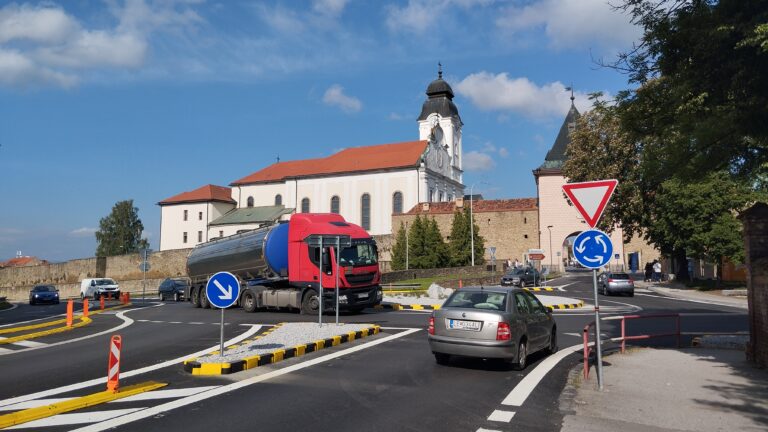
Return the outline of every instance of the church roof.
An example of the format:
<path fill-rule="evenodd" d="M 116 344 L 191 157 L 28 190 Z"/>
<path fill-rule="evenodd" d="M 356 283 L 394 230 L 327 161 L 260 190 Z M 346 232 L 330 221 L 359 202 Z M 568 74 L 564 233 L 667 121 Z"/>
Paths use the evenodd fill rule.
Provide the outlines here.
<path fill-rule="evenodd" d="M 567 158 L 566 154 L 567 148 L 571 141 L 569 133 L 570 127 L 579 119 L 580 115 L 573 102 L 561 127 L 553 145 L 546 155 L 544 163 L 540 167 L 540 169 L 560 169 Z"/>
<path fill-rule="evenodd" d="M 472 204 L 472 209 L 473 213 L 493 212 L 521 211 L 532 211 L 537 209 L 537 198 L 517 198 L 515 199 L 483 200 L 475 200 Z M 453 213 L 458 209 L 454 200 L 449 202 L 430 202 L 427 210 L 424 209 L 424 203 L 420 203 L 409 210 L 406 214 L 412 215 L 429 214 L 448 214 Z M 469 200 L 463 200 L 463 206 L 468 208 L 470 204 Z"/>
<path fill-rule="evenodd" d="M 231 189 L 227 187 L 219 186 L 208 184 L 192 191 L 184 192 L 166 199 L 157 204 L 162 205 L 201 202 L 220 202 L 236 204 L 236 201 L 231 198 Z"/>
<path fill-rule="evenodd" d="M 426 91 L 428 98 L 424 103 L 420 114 L 418 118 L 419 121 L 424 120 L 432 113 L 436 113 L 443 117 L 456 117 L 460 119 L 456 105 L 452 101 L 454 94 L 451 87 L 442 77 L 442 69 L 440 68 L 438 72 L 438 78 L 429 84 Z"/>
<path fill-rule="evenodd" d="M 234 209 L 214 220 L 210 224 L 211 226 L 235 224 L 262 223 L 267 222 L 273 222 L 279 219 L 282 215 L 292 213 L 294 209 L 285 207 L 281 206 L 270 206 L 250 207 Z"/>
<path fill-rule="evenodd" d="M 265 183 L 280 182 L 290 178 L 318 176 L 327 176 L 339 174 L 402 168 L 417 167 L 429 141 L 412 141 L 408 142 L 395 143 L 361 147 L 348 148 L 324 158 L 309 159 L 274 163 L 265 168 L 231 183 L 231 186 L 235 186 L 259 183 Z"/>

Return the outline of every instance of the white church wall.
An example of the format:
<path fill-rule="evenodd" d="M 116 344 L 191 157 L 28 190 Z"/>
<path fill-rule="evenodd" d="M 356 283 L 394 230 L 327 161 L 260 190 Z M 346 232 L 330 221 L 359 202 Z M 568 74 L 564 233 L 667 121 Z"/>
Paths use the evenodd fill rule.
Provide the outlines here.
<path fill-rule="evenodd" d="M 286 202 L 286 191 L 288 188 L 285 182 L 280 183 L 275 183 L 248 185 L 233 187 L 233 191 L 238 190 L 237 196 L 232 197 L 238 202 L 238 208 L 243 208 L 247 207 L 247 197 L 254 197 L 254 206 L 274 206 L 276 195 L 281 194 L 283 204 L 287 207 L 293 207 L 293 200 Z"/>
<path fill-rule="evenodd" d="M 207 225 L 206 214 L 208 211 L 208 203 L 180 203 L 182 204 L 166 205 L 161 206 L 161 227 L 160 250 L 188 248 L 192 247 L 198 243 L 198 232 L 202 232 L 202 238 L 205 242 L 207 231 Z M 187 210 L 187 221 L 184 220 L 184 211 Z M 184 232 L 187 236 L 187 241 L 184 243 Z M 202 218 L 199 217 L 202 212 Z"/>

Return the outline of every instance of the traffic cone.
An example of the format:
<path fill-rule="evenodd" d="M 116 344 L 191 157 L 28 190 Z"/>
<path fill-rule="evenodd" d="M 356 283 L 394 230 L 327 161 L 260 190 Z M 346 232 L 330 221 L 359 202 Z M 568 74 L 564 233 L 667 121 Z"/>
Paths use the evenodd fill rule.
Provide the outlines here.
<path fill-rule="evenodd" d="M 459 289 L 463 288 L 463 284 L 461 279 L 459 279 L 459 286 L 458 284 Z"/>
<path fill-rule="evenodd" d="M 86 297 L 83 301 L 83 317 L 88 317 L 89 313 L 89 305 L 88 300 Z"/>

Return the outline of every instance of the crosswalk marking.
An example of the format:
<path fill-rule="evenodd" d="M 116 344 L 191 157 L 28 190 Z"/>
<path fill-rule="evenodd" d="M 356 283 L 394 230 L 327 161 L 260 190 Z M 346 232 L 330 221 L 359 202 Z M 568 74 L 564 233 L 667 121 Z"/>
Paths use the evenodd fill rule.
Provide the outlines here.
<path fill-rule="evenodd" d="M 494 410 L 492 414 L 488 418 L 489 421 L 504 422 L 509 423 L 515 415 L 515 411 L 510 411 Z"/>
<path fill-rule="evenodd" d="M 0 347 L 0 354 L 9 353 L 10 353 L 15 351 L 7 348 L 4 348 Z"/>
<path fill-rule="evenodd" d="M 68 414 L 61 414 L 46 418 L 37 420 L 7 428 L 8 430 L 15 429 L 21 429 L 71 425 L 100 422 L 108 420 L 138 411 L 142 410 L 147 408 L 135 408 L 92 412 Z"/>
<path fill-rule="evenodd" d="M 3 406 L 0 406 L 0 411 L 12 411 L 21 410 L 39 407 L 61 402 L 72 398 L 51 398 L 49 399 L 40 399 L 22 402 L 15 404 Z"/>
<path fill-rule="evenodd" d="M 193 395 L 205 391 L 218 387 L 219 386 L 204 386 L 200 387 L 186 388 L 180 389 L 158 390 L 139 394 L 125 398 L 112 401 L 108 403 L 116 403 L 129 402 L 158 399 L 179 398 Z"/>

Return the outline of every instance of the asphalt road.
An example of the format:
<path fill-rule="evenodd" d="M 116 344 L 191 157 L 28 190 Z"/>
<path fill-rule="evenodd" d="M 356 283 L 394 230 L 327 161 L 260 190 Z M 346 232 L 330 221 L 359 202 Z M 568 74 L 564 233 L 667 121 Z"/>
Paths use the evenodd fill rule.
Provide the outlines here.
<path fill-rule="evenodd" d="M 569 354 L 563 350 L 581 343 L 582 328 L 595 317 L 587 310 L 556 312 L 562 359 L 536 383 L 520 406 L 502 404 L 508 396 L 520 393 L 548 358 L 536 354 L 522 373 L 494 361 L 453 358 L 448 366 L 437 366 L 426 342 L 427 312 L 369 310 L 360 315 L 342 315 L 342 322 L 380 324 L 382 333 L 282 362 L 231 375 L 212 377 L 195 377 L 183 371 L 180 360 L 200 350 L 217 346 L 219 339 L 219 311 L 196 309 L 186 303 L 148 304 L 97 315 L 89 326 L 36 340 L 34 346 L 0 345 L 0 409 L 10 401 L 53 399 L 85 395 L 104 389 L 109 336 L 118 332 L 123 339 L 121 386 L 152 380 L 169 383 L 163 390 L 172 390 L 178 393 L 146 392 L 145 399 L 99 405 L 57 418 L 70 423 L 62 425 L 27 424 L 26 430 L 53 431 L 73 430 L 166 431 L 334 430 L 339 431 L 463 431 L 494 430 L 559 431 L 561 419 L 557 403 L 569 371 L 581 363 L 581 351 Z M 606 314 L 687 313 L 682 322 L 682 331 L 745 331 L 748 325 L 745 311 L 728 307 L 677 300 L 638 290 L 635 297 L 600 297 L 601 310 Z M 225 339 L 241 337 L 278 322 L 313 321 L 317 318 L 290 312 L 261 312 L 250 315 L 239 309 L 226 310 Z M 592 305 L 591 274 L 583 273 L 552 281 L 552 285 L 565 287 L 559 295 L 582 299 Z M 7 324 L 62 313 L 61 307 L 21 305 L 12 311 L 0 312 L 0 323 Z M 628 323 L 629 332 L 665 333 L 676 330 L 674 320 L 661 318 Z M 620 331 L 618 320 L 603 322 L 603 335 L 616 337 Z M 109 423 L 108 417 L 116 413 L 138 419 L 123 425 Z M 675 338 L 667 337 L 649 342 L 655 345 L 675 345 Z M 130 375 L 141 367 L 147 372 Z"/>

